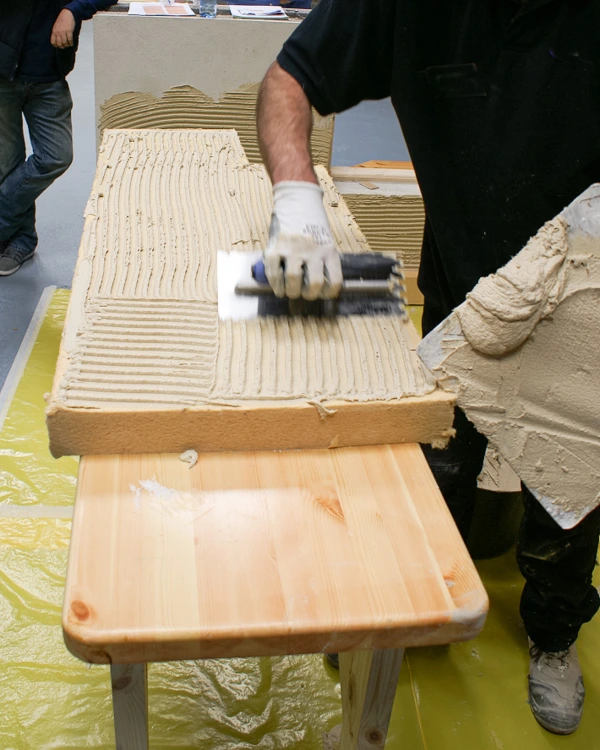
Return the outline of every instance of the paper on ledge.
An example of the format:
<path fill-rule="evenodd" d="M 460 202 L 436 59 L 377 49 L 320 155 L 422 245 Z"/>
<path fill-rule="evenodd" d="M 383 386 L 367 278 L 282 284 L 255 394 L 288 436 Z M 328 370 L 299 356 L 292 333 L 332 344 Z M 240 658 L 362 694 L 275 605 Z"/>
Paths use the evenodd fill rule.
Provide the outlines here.
<path fill-rule="evenodd" d="M 281 7 L 275 6 L 268 6 L 236 5 L 230 5 L 229 7 L 233 17 L 246 18 L 265 18 L 269 19 L 276 18 L 287 19 L 287 16 Z"/>
<path fill-rule="evenodd" d="M 163 2 L 131 2 L 128 13 L 132 15 L 155 16 L 155 15 L 164 16 L 193 16 L 194 14 L 190 6 L 186 4 L 172 4 L 170 0 L 166 0 Z"/>

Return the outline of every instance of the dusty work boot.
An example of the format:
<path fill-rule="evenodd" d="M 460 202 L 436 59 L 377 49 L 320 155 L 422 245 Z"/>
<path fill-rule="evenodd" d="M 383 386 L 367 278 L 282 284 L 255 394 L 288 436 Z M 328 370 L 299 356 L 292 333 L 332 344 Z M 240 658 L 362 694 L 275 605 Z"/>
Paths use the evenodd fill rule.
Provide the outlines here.
<path fill-rule="evenodd" d="M 22 264 L 33 257 L 35 253 L 35 250 L 26 250 L 13 246 L 9 246 L 2 252 L 0 249 L 0 276 L 9 276 L 18 271 Z"/>
<path fill-rule="evenodd" d="M 530 639 L 529 700 L 531 709 L 538 723 L 547 730 L 556 734 L 566 735 L 576 731 L 581 719 L 585 694 L 583 679 L 575 645 L 566 650 L 557 652 L 545 652 L 540 649 Z"/>

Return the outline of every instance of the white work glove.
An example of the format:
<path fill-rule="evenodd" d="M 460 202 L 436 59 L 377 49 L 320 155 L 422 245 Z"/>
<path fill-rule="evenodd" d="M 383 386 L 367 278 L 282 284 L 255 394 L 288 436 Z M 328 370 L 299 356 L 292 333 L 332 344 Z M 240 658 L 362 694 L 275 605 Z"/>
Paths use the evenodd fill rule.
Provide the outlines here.
<path fill-rule="evenodd" d="M 311 182 L 287 181 L 278 183 L 274 187 L 274 206 L 268 246 L 264 254 L 265 271 L 275 296 L 296 299 L 302 297 L 308 300 L 336 298 L 339 294 L 343 281 L 340 257 L 334 243 L 323 203 L 323 192 L 319 186 Z"/>

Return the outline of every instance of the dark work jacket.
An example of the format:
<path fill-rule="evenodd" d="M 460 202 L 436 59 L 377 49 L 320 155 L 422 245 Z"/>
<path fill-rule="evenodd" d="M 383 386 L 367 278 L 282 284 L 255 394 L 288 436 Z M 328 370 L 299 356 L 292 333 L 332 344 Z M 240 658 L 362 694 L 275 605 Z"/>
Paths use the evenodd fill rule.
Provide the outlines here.
<path fill-rule="evenodd" d="M 28 27 L 33 15 L 35 4 L 34 0 L 0 0 L 0 77 L 13 80 L 17 72 Z M 82 21 L 90 18 L 99 10 L 107 8 L 114 4 L 115 0 L 44 0 L 48 5 L 52 5 L 55 10 L 57 16 L 63 8 L 67 8 L 73 13 L 76 23 L 74 38 L 74 46 L 66 49 L 55 49 L 56 67 L 60 76 L 65 77 L 70 73 L 74 66 L 77 47 Z M 45 43 L 50 44 L 49 38 Z"/>
<path fill-rule="evenodd" d="M 323 114 L 342 111 L 365 99 L 392 98 L 416 172 L 426 209 L 427 218 L 419 280 L 426 301 L 424 326 L 427 331 L 460 303 L 481 277 L 495 271 L 517 253 L 537 230 L 600 176 L 600 0 L 530 0 L 524 4 L 501 0 L 322 0 L 285 44 L 277 61 L 300 82 L 312 104 Z"/>

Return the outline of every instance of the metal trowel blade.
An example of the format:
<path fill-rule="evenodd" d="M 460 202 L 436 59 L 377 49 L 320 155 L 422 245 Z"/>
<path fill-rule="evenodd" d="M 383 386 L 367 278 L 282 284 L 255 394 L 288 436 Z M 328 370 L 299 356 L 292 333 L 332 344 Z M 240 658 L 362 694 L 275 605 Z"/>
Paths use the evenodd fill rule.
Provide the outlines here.
<path fill-rule="evenodd" d="M 253 319 L 259 317 L 259 305 L 261 298 L 254 295 L 238 294 L 236 289 L 240 283 L 248 283 L 252 281 L 252 267 L 262 256 L 262 252 L 228 251 L 217 251 L 217 278 L 218 312 L 219 318 L 223 320 L 234 320 Z"/>

